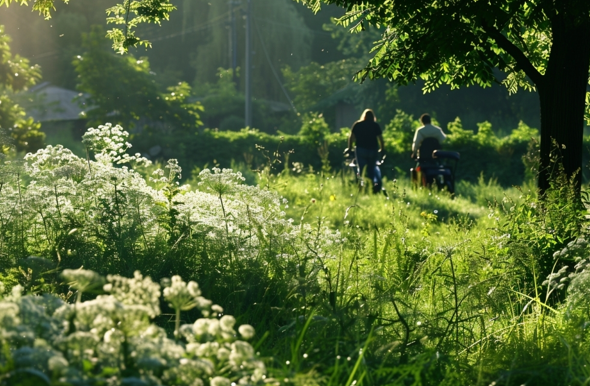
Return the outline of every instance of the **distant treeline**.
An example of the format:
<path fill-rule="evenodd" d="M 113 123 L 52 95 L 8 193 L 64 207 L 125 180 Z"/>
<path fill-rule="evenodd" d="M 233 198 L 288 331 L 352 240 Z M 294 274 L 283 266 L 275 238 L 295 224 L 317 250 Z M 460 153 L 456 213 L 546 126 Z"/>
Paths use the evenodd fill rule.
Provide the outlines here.
<path fill-rule="evenodd" d="M 288 168 L 291 173 L 311 170 L 336 172 L 345 168 L 343 153 L 348 133 L 345 129 L 338 133 L 309 129 L 296 135 L 273 135 L 255 130 L 225 131 L 207 129 L 197 134 L 183 134 L 156 138 L 145 135 L 138 136 L 134 142 L 135 149 L 146 151 L 157 143 L 162 149 L 158 157 L 178 159 L 185 172 L 206 167 L 218 166 L 223 168 L 236 167 L 253 170 L 274 161 L 274 172 L 280 172 Z M 457 179 L 476 182 L 482 174 L 485 179 L 495 179 L 503 186 L 519 185 L 536 175 L 538 147 L 538 131 L 521 122 L 508 136 L 498 137 L 488 122 L 478 124 L 477 132 L 463 129 L 461 121 L 458 117 L 443 130 L 449 135 L 442 148 L 459 152 L 461 156 L 457 172 Z M 413 133 L 419 123 L 407 114 L 398 111 L 397 115 L 384 129 L 387 159 L 382 168 L 384 175 L 391 179 L 408 175 L 415 162 L 410 157 Z M 585 146 L 585 165 L 590 157 L 589 146 Z"/>
<path fill-rule="evenodd" d="M 237 42 L 237 67 L 243 69 L 228 77 L 220 78 L 233 64 L 229 40 L 231 25 L 230 5 L 236 2 L 200 0 L 189 1 L 170 0 L 178 10 L 172 13 L 170 21 L 146 30 L 146 37 L 154 43 L 152 49 L 134 49 L 129 56 L 113 58 L 111 42 L 103 36 L 109 28 L 105 23 L 104 10 L 113 5 L 113 0 L 95 0 L 90 2 L 74 1 L 67 4 L 55 3 L 56 11 L 50 21 L 39 17 L 27 7 L 10 7 L 0 12 L 0 24 L 6 25 L 6 32 L 12 39 L 13 52 L 30 59 L 30 63 L 42 66 L 42 82 L 88 94 L 96 101 L 118 100 L 117 110 L 146 119 L 152 114 L 145 103 L 137 103 L 141 98 L 152 99 L 147 95 L 152 88 L 164 93 L 181 82 L 191 86 L 191 101 L 198 100 L 206 108 L 199 116 L 205 127 L 236 130 L 244 124 L 244 97 L 245 39 L 239 38 Z M 466 126 L 471 127 L 483 117 L 494 125 L 496 131 L 515 126 L 521 120 L 532 126 L 539 125 L 538 96 L 534 93 L 523 92 L 510 96 L 505 87 L 498 85 L 486 89 L 471 87 L 453 90 L 445 86 L 424 95 L 422 82 L 399 87 L 382 78 L 359 84 L 352 80 L 353 74 L 363 68 L 371 56 L 368 51 L 373 42 L 380 39 L 380 30 L 368 27 L 360 34 L 350 34 L 348 29 L 331 24 L 331 18 L 343 16 L 340 7 L 325 7 L 316 15 L 300 3 L 289 0 L 258 0 L 252 3 L 254 24 L 252 61 L 253 126 L 267 133 L 284 132 L 294 134 L 298 117 L 290 102 L 301 112 L 321 112 L 331 126 L 341 128 L 340 122 L 349 120 L 349 113 L 356 118 L 367 107 L 373 108 L 382 121 L 388 122 L 398 108 L 418 116 L 426 111 L 445 125 L 457 116 L 461 116 Z M 93 112 L 94 116 L 102 114 L 93 125 L 109 122 L 122 125 L 128 130 L 133 130 L 125 121 L 125 114 L 113 115 L 107 103 L 97 104 L 102 110 Z M 237 2 L 243 5 L 236 7 L 236 29 L 243 32 L 244 20 L 241 16 L 245 2 Z M 82 66 L 79 57 L 108 59 L 108 66 L 97 60 L 86 60 Z M 102 25 L 104 32 L 92 34 L 97 25 Z M 92 88 L 92 74 L 100 74 Z M 140 84 L 140 78 L 148 81 Z"/>

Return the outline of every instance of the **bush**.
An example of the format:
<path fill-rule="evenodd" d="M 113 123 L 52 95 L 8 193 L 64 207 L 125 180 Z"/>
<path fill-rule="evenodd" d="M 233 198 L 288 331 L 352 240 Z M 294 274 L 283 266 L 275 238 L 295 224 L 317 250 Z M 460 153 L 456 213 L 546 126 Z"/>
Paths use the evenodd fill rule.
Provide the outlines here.
<path fill-rule="evenodd" d="M 252 129 L 243 129 L 237 132 L 207 129 L 197 134 L 178 133 L 174 136 L 134 137 L 132 141 L 145 153 L 156 144 L 163 146 L 162 158 L 176 158 L 190 170 L 196 167 L 200 170 L 206 165 L 216 165 L 220 167 L 230 167 L 233 161 L 242 162 L 257 170 L 268 165 L 268 157 L 259 150 L 264 149 L 276 159 L 286 163 L 281 166 L 284 170 L 292 169 L 294 163 L 310 166 L 315 170 L 341 170 L 343 166 L 342 150 L 346 147 L 349 130 L 331 133 L 321 116 L 305 115 L 299 135 L 272 135 Z M 508 137 L 498 138 L 488 122 L 480 123 L 478 133 L 464 129 L 458 117 L 447 129 L 448 139 L 443 145 L 444 150 L 458 151 L 461 155 L 456 179 L 476 183 L 483 172 L 486 179 L 494 178 L 502 187 L 518 185 L 535 176 L 534 161 L 537 150 L 529 144 L 538 137 L 538 132 L 522 123 Z M 414 131 L 420 124 L 411 116 L 399 110 L 394 118 L 383 130 L 387 158 L 381 173 L 390 179 L 403 177 L 409 174 L 409 169 L 416 164 L 410 157 L 411 147 Z"/>
<path fill-rule="evenodd" d="M 318 147 L 322 145 L 330 131 L 329 127 L 321 114 L 308 113 L 310 114 L 305 114 L 302 118 L 303 123 L 301 129 L 298 134 L 302 139 L 305 143 L 312 147 Z"/>

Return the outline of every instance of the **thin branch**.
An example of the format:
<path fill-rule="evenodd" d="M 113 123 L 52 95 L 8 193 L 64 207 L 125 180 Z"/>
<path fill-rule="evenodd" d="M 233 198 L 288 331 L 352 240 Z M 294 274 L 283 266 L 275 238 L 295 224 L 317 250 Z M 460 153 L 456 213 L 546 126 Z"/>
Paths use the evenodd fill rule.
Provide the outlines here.
<path fill-rule="evenodd" d="M 496 43 L 516 60 L 517 64 L 538 87 L 543 81 L 543 76 L 532 64 L 522 51 L 498 30 L 484 22 L 482 26 L 485 32 L 496 41 Z"/>
<path fill-rule="evenodd" d="M 125 28 L 125 34 L 124 32 L 125 40 L 127 40 L 128 34 L 128 28 L 129 22 L 128 22 L 130 11 L 131 1 L 133 0 L 128 0 L 127 6 L 126 9 Z"/>

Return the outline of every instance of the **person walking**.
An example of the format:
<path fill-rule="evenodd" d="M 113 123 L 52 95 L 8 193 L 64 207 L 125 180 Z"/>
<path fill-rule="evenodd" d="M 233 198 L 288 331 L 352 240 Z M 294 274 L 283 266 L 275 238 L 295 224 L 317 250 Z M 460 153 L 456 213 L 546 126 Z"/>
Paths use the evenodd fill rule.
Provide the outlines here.
<path fill-rule="evenodd" d="M 410 169 L 411 175 L 411 180 L 414 186 L 429 186 L 431 182 L 426 177 L 428 170 L 439 167 L 437 162 L 432 155 L 435 150 L 439 150 L 442 142 L 446 139 L 446 136 L 440 127 L 431 124 L 431 118 L 429 114 L 424 114 L 420 117 L 420 121 L 423 125 L 416 130 L 413 140 L 411 157 L 417 160 L 415 168 Z"/>
<path fill-rule="evenodd" d="M 420 121 L 423 126 L 419 127 L 416 131 L 413 139 L 412 148 L 412 158 L 420 158 L 420 148 L 423 142 L 427 138 L 433 138 L 437 140 L 439 145 L 446 139 L 446 136 L 441 128 L 431 124 L 431 116 L 428 114 L 424 114 L 420 117 Z M 422 155 L 424 156 L 431 157 L 428 155 Z"/>
<path fill-rule="evenodd" d="M 373 192 L 380 191 L 382 182 L 380 170 L 377 165 L 379 154 L 384 152 L 384 142 L 381 127 L 377 124 L 375 115 L 372 109 L 365 109 L 359 120 L 354 123 L 351 129 L 348 141 L 348 150 L 352 150 L 353 143 L 357 146 L 354 148 L 357 167 L 357 174 L 360 176 L 367 176 L 373 183 Z"/>

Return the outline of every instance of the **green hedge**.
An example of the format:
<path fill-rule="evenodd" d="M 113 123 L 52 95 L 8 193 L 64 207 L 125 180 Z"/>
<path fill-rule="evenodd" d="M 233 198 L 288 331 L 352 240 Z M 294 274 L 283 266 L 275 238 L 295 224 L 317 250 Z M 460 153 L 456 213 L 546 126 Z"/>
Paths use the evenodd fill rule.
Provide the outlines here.
<path fill-rule="evenodd" d="M 326 135 L 320 140 L 314 137 L 313 141 L 303 135 L 272 135 L 255 130 L 243 129 L 239 131 L 222 131 L 214 129 L 206 129 L 196 134 L 184 134 L 152 139 L 142 135 L 137 141 L 136 145 L 140 150 L 149 149 L 149 143 L 163 145 L 163 152 L 159 155 L 165 158 L 177 158 L 185 171 L 214 166 L 227 168 L 240 163 L 254 170 L 267 163 L 269 159 L 279 159 L 282 163 L 276 165 L 276 171 L 282 171 L 286 167 L 285 162 L 288 158 L 288 166 L 291 170 L 295 161 L 316 171 L 322 170 L 322 152 L 329 163 L 331 170 L 338 171 L 344 167 L 343 151 L 347 144 L 348 129 L 343 129 L 339 132 Z M 537 152 L 539 138 L 538 131 L 521 122 L 508 136 L 498 137 L 487 122 L 480 123 L 477 132 L 463 129 L 460 119 L 458 118 L 445 129 L 448 138 L 443 145 L 444 150 L 458 151 L 461 155 L 457 171 L 457 180 L 477 181 L 482 174 L 487 179 L 494 178 L 503 186 L 518 185 L 535 174 L 532 169 Z M 389 178 L 400 178 L 409 174 L 409 170 L 416 163 L 410 158 L 413 133 L 418 124 L 412 117 L 398 110 L 397 116 L 384 129 L 387 157 L 382 169 L 383 174 Z M 590 157 L 590 140 L 584 138 L 584 166 Z M 529 158 L 523 162 L 525 154 Z"/>

